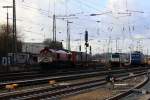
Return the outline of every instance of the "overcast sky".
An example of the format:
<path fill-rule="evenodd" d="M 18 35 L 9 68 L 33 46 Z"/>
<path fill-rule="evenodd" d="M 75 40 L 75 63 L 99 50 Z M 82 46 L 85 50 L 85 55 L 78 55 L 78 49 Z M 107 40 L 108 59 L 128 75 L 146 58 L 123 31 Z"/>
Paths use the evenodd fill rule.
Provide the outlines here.
<path fill-rule="evenodd" d="M 23 41 L 30 42 L 41 42 L 47 38 L 52 38 L 52 16 L 54 13 L 54 7 L 55 9 L 55 13 L 57 17 L 57 40 L 59 41 L 64 40 L 64 46 L 66 42 L 66 20 L 61 19 L 63 16 L 75 14 L 75 17 L 70 17 L 68 20 L 74 22 L 70 24 L 72 50 L 78 50 L 79 43 L 85 44 L 83 43 L 84 37 L 84 32 L 86 29 L 89 31 L 89 35 L 90 43 L 93 47 L 94 53 L 106 51 L 108 50 L 108 44 L 110 43 L 109 47 L 114 53 L 116 49 L 116 39 L 118 39 L 118 49 L 124 49 L 121 51 L 129 51 L 129 47 L 134 50 L 136 50 L 137 44 L 142 46 L 145 53 L 147 48 L 150 50 L 150 46 L 149 42 L 150 36 L 149 32 L 150 30 L 150 0 L 55 0 L 55 4 L 53 0 L 16 0 L 17 10 L 17 24 L 19 35 Z M 7 10 L 1 7 L 7 5 L 12 5 L 12 0 L 0 0 L 0 23 L 6 23 L 6 14 Z M 12 21 L 12 8 L 9 11 L 9 18 L 10 24 Z M 101 14 L 96 16 L 90 16 L 90 14 Z M 83 41 L 74 41 L 80 39 L 80 35 L 82 40 Z M 100 21 L 99 23 L 96 21 Z M 109 37 L 110 39 L 111 41 L 109 41 Z M 84 45 L 83 50 L 84 52 Z"/>

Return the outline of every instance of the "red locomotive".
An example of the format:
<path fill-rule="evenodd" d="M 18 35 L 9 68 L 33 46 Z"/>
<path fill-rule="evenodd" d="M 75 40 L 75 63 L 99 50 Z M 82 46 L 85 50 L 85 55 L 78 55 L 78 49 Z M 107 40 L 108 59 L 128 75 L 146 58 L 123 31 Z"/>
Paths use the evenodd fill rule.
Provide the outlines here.
<path fill-rule="evenodd" d="M 84 66 L 85 63 L 86 65 L 88 61 L 89 63 L 92 59 L 91 55 L 89 54 L 87 54 L 83 52 L 72 51 L 64 50 L 58 50 L 50 49 L 46 47 L 47 48 L 42 49 L 40 52 L 38 59 L 38 63 L 44 67 L 49 69 L 50 68 L 56 68 L 60 67 L 58 68 L 71 67 L 73 65 Z"/>

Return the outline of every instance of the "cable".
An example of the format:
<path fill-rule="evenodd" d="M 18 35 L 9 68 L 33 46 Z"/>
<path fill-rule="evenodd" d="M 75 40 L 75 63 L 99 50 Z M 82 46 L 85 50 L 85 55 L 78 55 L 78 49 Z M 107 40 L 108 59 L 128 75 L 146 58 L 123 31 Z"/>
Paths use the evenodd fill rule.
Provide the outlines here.
<path fill-rule="evenodd" d="M 48 18 L 48 12 L 46 13 L 47 12 L 42 12 L 39 10 L 33 11 L 35 10 L 35 9 L 25 6 L 23 7 L 22 8 L 26 10 L 28 9 L 32 9 L 29 11 L 33 10 L 31 11 L 37 14 L 39 14 Z M 38 11 L 39 13 L 36 12 Z"/>
<path fill-rule="evenodd" d="M 84 3 L 80 0 L 72 0 L 74 1 L 78 3 L 78 4 L 82 4 L 88 8 L 91 8 L 96 11 L 100 11 L 100 10 L 84 2 Z"/>
<path fill-rule="evenodd" d="M 4 0 L 2 0 L 8 3 L 12 3 L 12 1 Z"/>
<path fill-rule="evenodd" d="M 26 18 L 23 17 L 19 17 L 21 18 L 17 18 L 16 21 L 20 21 L 23 22 L 24 21 L 31 24 L 40 26 L 44 26 L 44 24 L 34 22 L 34 21 L 28 19 L 24 20 Z M 11 19 L 12 21 L 12 18 L 8 18 Z"/>
<path fill-rule="evenodd" d="M 41 33 L 32 31 L 30 30 L 25 30 L 24 28 L 23 32 L 33 33 L 34 34 L 38 35 L 43 36 Z"/>
<path fill-rule="evenodd" d="M 52 0 L 49 0 L 48 12 L 48 17 L 50 14 L 50 7 L 51 3 L 49 2 Z"/>
<path fill-rule="evenodd" d="M 30 8 L 35 10 L 40 11 L 47 13 L 48 13 L 48 11 L 43 9 L 34 7 L 27 5 L 23 4 L 23 6 Z"/>

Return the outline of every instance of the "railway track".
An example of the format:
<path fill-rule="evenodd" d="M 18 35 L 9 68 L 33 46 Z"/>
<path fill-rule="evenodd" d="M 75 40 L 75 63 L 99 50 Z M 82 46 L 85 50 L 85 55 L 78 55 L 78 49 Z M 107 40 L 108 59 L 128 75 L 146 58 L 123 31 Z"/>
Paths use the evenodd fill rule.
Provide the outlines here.
<path fill-rule="evenodd" d="M 149 80 L 150 79 L 146 76 L 143 81 L 139 83 L 133 87 L 129 88 L 130 89 L 125 90 L 118 94 L 107 99 L 105 100 L 150 100 L 148 99 L 139 99 L 140 96 L 139 93 L 140 95 L 139 88 L 144 86 L 146 83 L 147 85 L 147 83 Z M 132 92 L 136 91 L 136 93 L 137 94 L 133 95 L 134 93 Z"/>
<path fill-rule="evenodd" d="M 60 70 L 55 70 L 43 72 L 38 71 L 24 72 L 9 73 L 5 74 L 7 73 L 1 73 L 0 76 L 0 83 L 2 82 L 11 81 L 9 80 L 15 81 L 13 80 L 27 79 L 36 78 L 49 76 L 64 75 L 74 74 L 83 73 L 98 71 L 107 70 L 107 68 L 105 67 L 99 67 L 95 69 L 85 69 L 87 70 L 83 69 L 79 70 L 80 69 L 74 69 Z"/>
<path fill-rule="evenodd" d="M 21 80 L 13 81 L 2 82 L 0 83 L 0 87 L 3 88 L 7 85 L 10 84 L 19 84 L 18 88 L 19 87 L 21 87 L 33 85 L 44 84 L 48 82 L 50 80 L 56 80 L 57 82 L 61 81 L 65 81 L 70 80 L 79 79 L 91 77 L 98 76 L 103 76 L 109 71 L 105 71 L 97 70 L 96 72 L 96 69 L 94 72 L 90 71 L 92 72 L 88 72 L 79 74 L 63 75 L 57 76 L 52 77 L 54 76 L 45 77 L 41 77 L 35 78 L 24 80 L 25 79 Z M 131 69 L 122 69 L 114 70 L 110 71 L 113 73 L 111 74 L 117 74 L 121 72 L 123 73 L 137 71 L 141 71 L 143 70 L 144 72 L 145 68 L 133 68 Z"/>
<path fill-rule="evenodd" d="M 108 70 L 107 67 L 103 66 L 105 67 L 96 67 L 96 69 L 85 69 L 87 70 L 83 69 L 79 69 L 81 70 L 77 69 L 61 70 L 57 71 L 59 70 L 56 71 L 56 70 L 44 72 L 35 71 L 27 72 L 23 72 L 9 73 L 5 74 L 7 73 L 1 73 L 0 76 L 0 83 L 3 83 L 9 81 L 13 81 L 18 80 L 22 79 L 20 80 L 30 79 L 42 77 L 52 76 L 63 75 L 76 74 L 81 73 L 85 73 L 90 72 L 88 73 L 93 72 L 102 71 L 106 71 Z M 119 69 L 119 70 L 122 68 L 115 68 L 111 70 L 115 70 Z M 134 70 L 139 69 L 140 69 L 139 67 L 137 68 L 130 68 L 132 69 L 136 69 Z"/>
<path fill-rule="evenodd" d="M 8 93 L 4 93 L 0 94 L 0 99 L 6 99 L 4 100 L 10 99 L 8 100 L 12 99 L 15 100 L 13 99 L 22 100 L 35 100 L 44 99 L 42 98 L 47 99 L 53 99 L 57 97 L 59 97 L 70 94 L 76 93 L 87 90 L 87 89 L 91 88 L 95 88 L 100 86 L 106 83 L 104 76 L 103 78 L 95 80 L 93 80 L 85 82 L 78 83 L 66 85 L 58 86 L 54 87 L 48 86 L 35 88 L 19 91 L 10 92 Z M 118 74 L 117 79 L 121 80 L 125 79 L 130 78 L 130 77 L 126 75 L 122 75 L 122 72 L 120 76 Z M 138 72 L 136 71 L 134 72 L 138 74 L 137 75 L 142 75 L 146 73 L 144 72 Z M 136 75 L 134 76 L 130 76 L 132 77 L 135 77 Z"/>
<path fill-rule="evenodd" d="M 150 100 L 150 94 L 149 96 L 150 90 L 150 81 L 149 78 L 147 82 L 145 82 L 147 83 L 137 88 L 136 87 L 131 89 L 125 92 L 127 93 L 123 96 L 121 96 L 123 97 L 119 99 L 122 100 Z M 149 76 L 150 78 L 150 75 Z"/>

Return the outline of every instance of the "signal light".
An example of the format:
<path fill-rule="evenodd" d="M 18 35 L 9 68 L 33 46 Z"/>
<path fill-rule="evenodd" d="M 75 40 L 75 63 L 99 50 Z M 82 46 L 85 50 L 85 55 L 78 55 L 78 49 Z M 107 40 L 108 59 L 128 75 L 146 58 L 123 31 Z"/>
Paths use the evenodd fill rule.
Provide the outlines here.
<path fill-rule="evenodd" d="M 85 34 L 85 41 L 88 42 L 88 31 L 86 29 Z"/>
<path fill-rule="evenodd" d="M 89 47 L 89 44 L 87 43 L 84 44 L 86 45 L 84 46 Z"/>

